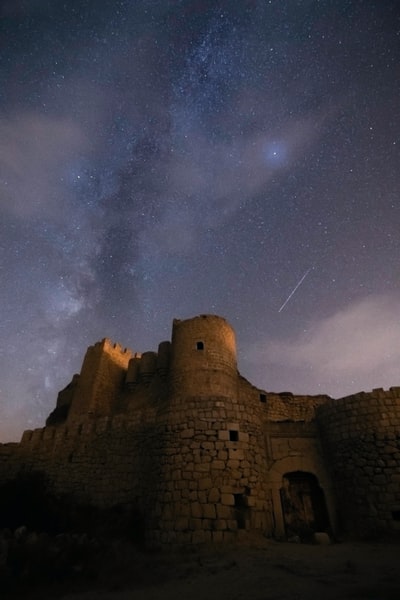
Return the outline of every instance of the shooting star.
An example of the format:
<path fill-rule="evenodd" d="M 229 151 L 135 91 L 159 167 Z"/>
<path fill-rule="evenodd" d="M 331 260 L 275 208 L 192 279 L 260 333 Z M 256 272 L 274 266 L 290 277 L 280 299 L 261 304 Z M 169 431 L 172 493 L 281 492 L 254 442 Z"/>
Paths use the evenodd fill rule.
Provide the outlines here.
<path fill-rule="evenodd" d="M 289 301 L 310 272 L 313 268 L 314 267 L 310 267 L 305 273 L 294 288 L 290 294 L 282 305 L 278 311 L 279 314 L 284 308 Z"/>

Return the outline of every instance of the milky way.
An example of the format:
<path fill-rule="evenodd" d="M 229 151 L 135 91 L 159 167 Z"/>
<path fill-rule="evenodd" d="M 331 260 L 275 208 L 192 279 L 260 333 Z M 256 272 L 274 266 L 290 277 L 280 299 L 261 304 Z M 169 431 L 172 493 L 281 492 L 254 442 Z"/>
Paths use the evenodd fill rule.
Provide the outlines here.
<path fill-rule="evenodd" d="M 226 317 L 237 332 L 240 371 L 253 383 L 266 390 L 329 394 L 335 397 L 374 387 L 400 385 L 400 157 L 400 23 L 398 1 L 319 0 L 188 1 L 6 0 L 1 4 L 0 105 L 0 249 L 1 271 L 0 440 L 18 439 L 23 429 L 41 426 L 55 403 L 57 393 L 78 370 L 87 346 L 106 336 L 138 352 L 156 349 L 158 342 L 170 338 L 172 320 L 211 312 Z M 278 311 L 309 266 L 314 267 L 283 311 Z"/>

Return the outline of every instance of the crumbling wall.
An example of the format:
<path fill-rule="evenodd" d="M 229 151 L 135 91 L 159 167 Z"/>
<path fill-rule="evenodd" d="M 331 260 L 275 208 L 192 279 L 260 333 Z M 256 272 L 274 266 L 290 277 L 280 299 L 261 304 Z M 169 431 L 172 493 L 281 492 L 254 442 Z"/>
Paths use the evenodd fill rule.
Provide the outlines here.
<path fill-rule="evenodd" d="M 87 349 L 81 371 L 74 393 L 69 411 L 68 418 L 69 423 L 81 421 L 91 415 L 98 417 L 111 416 L 114 410 L 115 401 L 118 395 L 122 391 L 128 368 L 129 361 L 132 357 L 132 352 L 128 349 L 115 344 L 106 338 Z"/>
<path fill-rule="evenodd" d="M 338 400 L 331 400 L 317 411 L 325 453 L 335 485 L 338 511 L 342 527 L 345 531 L 358 537 L 370 537 L 378 535 L 400 535 L 400 387 L 394 387 L 387 391 L 377 389 L 370 393 L 361 393 Z"/>
<path fill-rule="evenodd" d="M 238 379 L 234 332 L 224 319 L 213 315 L 203 315 L 186 321 L 174 322 L 169 380 L 170 394 L 163 418 L 166 426 L 162 462 L 162 473 L 158 490 L 158 511 L 154 532 L 154 543 L 182 543 L 231 540 L 242 530 L 270 530 L 270 509 L 264 487 L 265 463 L 266 459 L 259 402 L 238 397 Z"/>
<path fill-rule="evenodd" d="M 149 527 L 156 501 L 155 492 L 160 474 L 159 459 L 162 453 L 162 433 L 154 423 L 154 407 L 145 414 L 139 414 L 134 418 L 127 419 L 122 416 L 89 420 L 84 423 L 43 428 L 25 432 L 20 444 L 8 444 L 0 446 L 0 480 L 4 482 L 15 478 L 19 475 L 34 472 L 43 473 L 52 493 L 80 504 L 87 504 L 102 508 L 121 506 L 134 509 L 143 515 L 143 527 Z"/>
<path fill-rule="evenodd" d="M 55 493 L 69 496 L 77 501 L 103 507 L 122 505 L 136 507 L 144 516 L 150 544 L 228 541 L 244 531 L 260 531 L 268 535 L 284 536 L 285 528 L 282 492 L 290 499 L 287 484 L 299 492 L 296 502 L 305 489 L 324 494 L 331 525 L 335 529 L 333 481 L 338 502 L 337 506 L 344 528 L 358 537 L 400 531 L 400 388 L 363 393 L 335 401 L 324 395 L 310 396 L 266 392 L 255 387 L 237 372 L 235 332 L 223 318 L 213 315 L 201 315 L 192 319 L 174 322 L 171 342 L 161 342 L 157 353 L 135 354 L 106 339 L 88 349 L 80 373 L 59 396 L 56 409 L 49 418 L 45 428 L 25 432 L 20 444 L 0 444 L 0 482 L 13 478 L 20 472 L 41 471 L 46 475 Z"/>
<path fill-rule="evenodd" d="M 231 398 L 215 397 L 192 397 L 179 405 L 172 403 L 166 416 L 166 430 L 164 436 L 161 476 L 158 488 L 158 525 L 154 528 L 153 543 L 193 543 L 209 541 L 228 541 L 233 539 L 239 530 L 260 530 L 264 532 L 270 529 L 270 509 L 264 488 L 265 452 L 263 436 L 254 408 Z"/>

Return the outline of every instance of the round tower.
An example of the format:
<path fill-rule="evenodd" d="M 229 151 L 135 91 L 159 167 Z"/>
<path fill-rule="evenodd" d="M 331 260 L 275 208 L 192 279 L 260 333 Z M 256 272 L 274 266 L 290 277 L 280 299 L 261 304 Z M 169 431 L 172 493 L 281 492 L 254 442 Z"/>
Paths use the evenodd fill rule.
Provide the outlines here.
<path fill-rule="evenodd" d="M 267 509 L 263 475 L 266 470 L 264 441 L 258 396 L 250 385 L 245 391 L 237 370 L 235 335 L 230 325 L 221 316 L 201 315 L 187 320 L 174 320 L 173 327 L 168 380 L 169 384 L 168 400 L 160 406 L 159 418 L 160 428 L 160 468 L 157 487 L 157 508 L 150 526 L 149 542 L 158 543 L 190 543 L 230 541 L 246 530 L 265 530 Z"/>
<path fill-rule="evenodd" d="M 234 331 L 224 318 L 213 315 L 201 315 L 187 320 L 174 320 L 172 335 L 172 352 L 170 368 L 170 393 L 181 397 L 224 396 L 231 397 L 236 394 L 237 378 L 236 345 Z"/>
<path fill-rule="evenodd" d="M 393 536 L 400 537 L 400 387 L 393 387 L 388 390 L 376 389 L 369 393 L 362 392 L 339 400 L 331 400 L 318 409 L 318 418 L 321 430 L 321 437 L 331 470 L 336 491 L 340 524 L 345 532 L 363 538 L 370 538 L 376 536 Z"/>

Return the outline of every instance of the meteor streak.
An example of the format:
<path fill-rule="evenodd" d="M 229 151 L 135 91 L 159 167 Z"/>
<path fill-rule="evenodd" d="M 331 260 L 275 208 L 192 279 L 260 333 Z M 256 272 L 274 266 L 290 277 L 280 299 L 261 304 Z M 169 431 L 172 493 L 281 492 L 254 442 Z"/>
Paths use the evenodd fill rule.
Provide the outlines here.
<path fill-rule="evenodd" d="M 278 311 L 279 314 L 281 312 L 297 290 L 313 267 L 310 267 L 305 273 L 294 288 L 290 294 L 282 305 Z"/>

